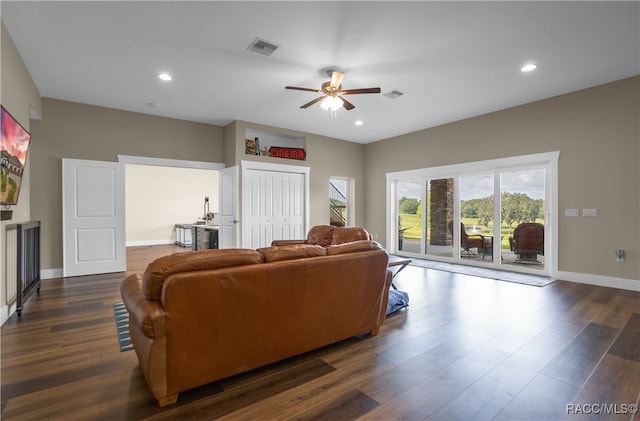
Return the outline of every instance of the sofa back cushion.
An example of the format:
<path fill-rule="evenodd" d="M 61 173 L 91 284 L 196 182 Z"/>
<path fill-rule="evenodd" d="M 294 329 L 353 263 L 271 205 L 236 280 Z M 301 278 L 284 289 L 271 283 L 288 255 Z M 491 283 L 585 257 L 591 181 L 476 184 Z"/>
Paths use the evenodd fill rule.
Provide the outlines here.
<path fill-rule="evenodd" d="M 341 254 L 358 252 L 375 250 L 379 250 L 383 249 L 380 244 L 374 241 L 370 240 L 358 240 L 349 242 L 344 243 L 326 246 L 327 255 L 331 256 Z"/>
<path fill-rule="evenodd" d="M 354 241 L 363 240 L 370 240 L 372 239 L 368 231 L 363 228 L 359 227 L 340 227 L 334 229 L 331 244 L 335 245 Z"/>
<path fill-rule="evenodd" d="M 333 235 L 335 227 L 328 225 L 318 225 L 311 228 L 307 236 L 307 244 L 318 245 L 323 247 L 332 243 Z"/>
<path fill-rule="evenodd" d="M 255 264 L 264 262 L 264 258 L 262 254 L 256 251 L 247 249 L 212 249 L 210 250 L 192 251 L 188 252 L 176 253 L 159 258 L 149 264 L 144 273 L 142 283 L 142 290 L 147 299 L 153 301 L 157 301 L 161 299 L 162 288 L 164 282 L 167 277 L 175 273 L 215 269 L 236 266 Z"/>
<path fill-rule="evenodd" d="M 264 255 L 265 262 L 273 262 L 285 260 L 289 260 L 322 256 L 326 255 L 328 251 L 323 247 L 318 245 L 304 244 L 295 244 L 297 245 L 277 246 L 267 247 L 256 250 Z"/>

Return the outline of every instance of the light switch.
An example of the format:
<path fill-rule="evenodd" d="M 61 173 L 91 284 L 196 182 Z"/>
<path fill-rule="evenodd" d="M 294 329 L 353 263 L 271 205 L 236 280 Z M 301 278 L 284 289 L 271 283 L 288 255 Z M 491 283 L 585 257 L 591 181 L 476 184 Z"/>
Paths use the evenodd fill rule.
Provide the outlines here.
<path fill-rule="evenodd" d="M 565 216 L 568 217 L 575 217 L 579 216 L 579 210 L 577 209 L 565 209 Z"/>
<path fill-rule="evenodd" d="M 598 216 L 598 214 L 597 209 L 583 209 L 582 212 L 582 216 L 585 217 L 594 217 Z"/>

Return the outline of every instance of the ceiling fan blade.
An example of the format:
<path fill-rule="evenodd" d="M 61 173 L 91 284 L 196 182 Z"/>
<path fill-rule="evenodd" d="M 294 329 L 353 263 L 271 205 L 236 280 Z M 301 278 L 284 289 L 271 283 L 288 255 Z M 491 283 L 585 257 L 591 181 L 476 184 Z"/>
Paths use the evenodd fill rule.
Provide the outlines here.
<path fill-rule="evenodd" d="M 331 77 L 330 86 L 338 90 L 340 86 L 344 77 L 344 73 L 339 72 L 334 70 L 333 72 L 332 70 Z"/>
<path fill-rule="evenodd" d="M 321 96 L 299 107 L 302 108 L 307 108 L 316 103 L 320 101 L 326 97 L 326 94 L 325 96 Z"/>
<path fill-rule="evenodd" d="M 343 98 L 340 99 L 343 101 L 343 106 L 347 111 L 352 109 L 356 107 L 355 106 L 345 99 Z"/>
<path fill-rule="evenodd" d="M 377 87 L 375 88 L 351 89 L 338 92 L 337 94 L 341 95 L 358 94 L 379 93 L 381 92 L 381 88 Z"/>
<path fill-rule="evenodd" d="M 296 90 L 312 92 L 321 93 L 322 91 L 318 89 L 304 88 L 302 87 L 286 86 L 285 89 Z"/>

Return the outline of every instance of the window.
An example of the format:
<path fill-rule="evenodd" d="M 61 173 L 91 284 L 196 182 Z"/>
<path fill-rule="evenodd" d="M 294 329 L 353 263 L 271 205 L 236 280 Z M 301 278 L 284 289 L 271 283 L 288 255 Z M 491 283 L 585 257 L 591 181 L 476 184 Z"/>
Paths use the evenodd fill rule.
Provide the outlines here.
<path fill-rule="evenodd" d="M 558 152 L 548 153 L 399 172 L 387 174 L 388 208 L 387 228 L 388 248 L 390 252 L 412 257 L 512 270 L 527 273 L 548 274 L 554 261 L 553 254 L 557 241 L 555 237 L 557 192 L 556 180 Z M 518 245 L 518 235 L 522 239 Z"/>
<path fill-rule="evenodd" d="M 335 177 L 331 177 L 329 181 L 329 223 L 333 226 L 354 226 L 354 216 L 352 195 L 354 179 Z"/>

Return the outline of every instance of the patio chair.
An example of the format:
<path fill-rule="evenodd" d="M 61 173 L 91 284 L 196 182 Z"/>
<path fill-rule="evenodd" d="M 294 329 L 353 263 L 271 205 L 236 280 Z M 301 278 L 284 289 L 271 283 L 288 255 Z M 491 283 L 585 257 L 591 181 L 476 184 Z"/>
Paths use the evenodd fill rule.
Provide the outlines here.
<path fill-rule="evenodd" d="M 515 229 L 512 237 L 509 237 L 510 249 L 518 255 L 516 262 L 520 263 L 525 262 L 534 262 L 541 263 L 538 259 L 538 255 L 544 255 L 544 224 L 529 222 L 519 224 Z"/>
<path fill-rule="evenodd" d="M 470 257 L 477 256 L 477 253 L 474 253 L 469 249 L 476 248 L 477 252 L 483 252 L 483 257 L 486 252 L 485 247 L 485 237 L 480 234 L 473 234 L 469 235 L 466 231 L 464 223 L 460 222 L 460 245 L 463 250 L 461 251 L 460 255 Z M 448 227 L 450 232 L 453 236 L 453 221 L 448 221 Z"/>

